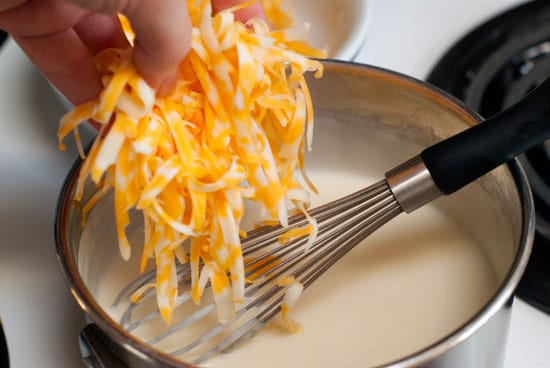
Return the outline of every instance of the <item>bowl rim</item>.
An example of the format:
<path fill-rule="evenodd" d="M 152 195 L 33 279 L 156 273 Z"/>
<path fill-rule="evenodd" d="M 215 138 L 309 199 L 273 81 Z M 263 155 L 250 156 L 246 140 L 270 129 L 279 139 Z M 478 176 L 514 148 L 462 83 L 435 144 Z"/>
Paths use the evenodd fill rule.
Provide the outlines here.
<path fill-rule="evenodd" d="M 355 23 L 352 33 L 348 35 L 345 42 L 336 49 L 334 54 L 331 58 L 347 61 L 355 60 L 360 52 L 367 38 L 370 27 L 373 20 L 373 16 L 374 0 L 363 0 L 355 3 L 359 3 L 355 10 L 358 12 L 358 18 L 360 21 Z"/>

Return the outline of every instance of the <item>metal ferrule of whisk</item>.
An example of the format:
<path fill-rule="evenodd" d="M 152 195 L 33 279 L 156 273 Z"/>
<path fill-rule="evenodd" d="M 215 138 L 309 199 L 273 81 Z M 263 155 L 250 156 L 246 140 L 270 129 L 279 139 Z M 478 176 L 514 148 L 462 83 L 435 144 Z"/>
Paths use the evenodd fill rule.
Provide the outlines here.
<path fill-rule="evenodd" d="M 442 195 L 420 155 L 417 155 L 391 170 L 385 174 L 386 181 L 390 189 L 401 207 L 405 212 L 410 213 L 430 202 Z"/>

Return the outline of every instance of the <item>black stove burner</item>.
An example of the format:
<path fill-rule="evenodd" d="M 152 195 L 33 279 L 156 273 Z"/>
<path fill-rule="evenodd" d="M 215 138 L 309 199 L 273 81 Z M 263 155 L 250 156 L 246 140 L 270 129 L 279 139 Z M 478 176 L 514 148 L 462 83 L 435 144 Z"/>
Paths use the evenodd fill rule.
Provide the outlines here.
<path fill-rule="evenodd" d="M 546 0 L 535 0 L 507 11 L 475 29 L 454 45 L 440 61 L 429 76 L 427 81 L 449 92 L 463 101 L 468 107 L 486 117 L 490 116 L 513 104 L 550 75 L 550 2 Z M 550 140 L 519 157 L 528 175 L 535 200 L 537 232 L 533 252 L 525 274 L 518 288 L 518 295 L 527 302 L 550 314 Z"/>

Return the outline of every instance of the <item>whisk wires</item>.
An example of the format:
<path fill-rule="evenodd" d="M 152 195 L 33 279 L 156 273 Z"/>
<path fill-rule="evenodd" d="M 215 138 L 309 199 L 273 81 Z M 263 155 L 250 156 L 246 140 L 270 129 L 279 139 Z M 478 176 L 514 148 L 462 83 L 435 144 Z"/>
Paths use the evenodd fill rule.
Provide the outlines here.
<path fill-rule="evenodd" d="M 311 246 L 307 247 L 307 236 L 294 239 L 284 245 L 278 244 L 278 238 L 290 229 L 279 226 L 262 228 L 251 231 L 242 244 L 247 281 L 244 302 L 238 305 L 233 319 L 223 323 L 218 322 L 215 315 L 216 308 L 213 300 L 203 300 L 199 306 L 194 305 L 189 292 L 184 292 L 177 300 L 176 309 L 179 320 L 168 326 L 161 321 L 160 315 L 153 302 L 147 303 L 146 312 L 139 310 L 144 302 L 137 304 L 128 302 L 120 321 L 121 326 L 131 332 L 143 328 L 151 337 L 146 343 L 154 345 L 173 340 L 167 344 L 169 353 L 199 364 L 220 353 L 227 351 L 256 333 L 263 326 L 281 312 L 281 307 L 287 289 L 276 281 L 282 277 L 291 277 L 307 288 L 341 258 L 374 231 L 403 211 L 384 180 L 383 180 L 371 186 L 312 210 L 310 214 L 318 222 L 318 234 Z M 153 271 L 138 278 L 123 289 L 113 302 L 115 307 L 129 300 L 129 295 L 155 278 Z M 184 290 L 190 290 L 190 270 L 188 264 L 178 265 L 177 273 L 179 285 Z M 290 218 L 289 227 L 307 226 L 307 220 L 300 215 Z M 142 300 L 153 299 L 154 290 L 145 294 Z"/>

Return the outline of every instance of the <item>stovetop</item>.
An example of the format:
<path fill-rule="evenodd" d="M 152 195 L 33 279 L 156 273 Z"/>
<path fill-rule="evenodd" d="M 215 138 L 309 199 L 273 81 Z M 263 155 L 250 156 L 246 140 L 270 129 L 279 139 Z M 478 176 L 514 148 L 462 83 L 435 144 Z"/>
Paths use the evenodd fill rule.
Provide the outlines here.
<path fill-rule="evenodd" d="M 483 116 L 489 117 L 516 102 L 544 80 L 550 76 L 550 3 L 546 0 L 536 0 L 513 8 L 491 19 L 472 30 L 448 50 L 427 78 L 429 82 L 449 92 L 463 101 L 469 107 Z M 531 258 L 524 276 L 518 288 L 518 296 L 550 315 L 550 234 L 550 141 L 548 141 L 519 156 L 528 176 L 535 201 L 537 233 Z"/>
<path fill-rule="evenodd" d="M 81 367 L 77 336 L 84 323 L 83 316 L 64 283 L 55 256 L 53 240 L 53 218 L 56 199 L 63 180 L 77 154 L 71 145 L 66 153 L 57 150 L 56 134 L 58 121 L 64 110 L 49 86 L 10 39 L 0 50 L 0 110 L 2 114 L 0 121 L 0 279 L 0 312 L 9 346 L 12 367 Z M 520 0 L 479 1 L 467 0 L 446 1 L 436 0 L 369 0 L 373 14 L 368 37 L 356 60 L 404 73 L 424 80 L 448 49 L 471 30 L 502 11 L 524 2 Z M 514 302 L 505 368 L 519 367 L 532 368 L 550 366 L 550 317 L 520 300 Z"/>

